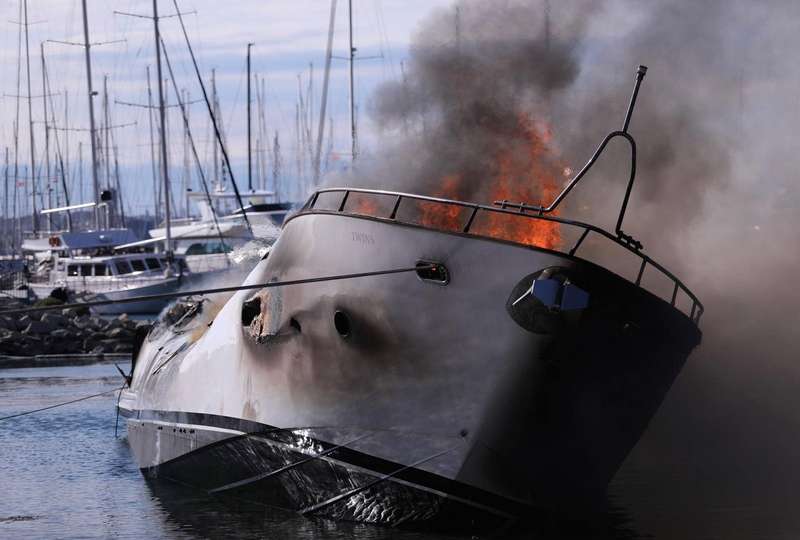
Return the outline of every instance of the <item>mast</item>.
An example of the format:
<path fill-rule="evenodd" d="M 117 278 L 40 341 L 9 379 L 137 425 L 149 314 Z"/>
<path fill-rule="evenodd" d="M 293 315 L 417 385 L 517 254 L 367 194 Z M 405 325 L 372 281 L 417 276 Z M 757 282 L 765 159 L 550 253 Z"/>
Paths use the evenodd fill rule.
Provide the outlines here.
<path fill-rule="evenodd" d="M 153 14 L 156 62 L 157 66 L 157 72 L 159 104 L 161 160 L 164 189 L 164 202 L 166 233 L 166 250 L 168 265 L 172 263 L 172 245 L 170 215 L 170 197 L 166 141 L 166 124 L 164 100 L 162 68 L 161 59 L 161 43 L 159 29 L 159 21 L 157 4 L 159 0 L 153 0 Z"/>
<path fill-rule="evenodd" d="M 349 40 L 349 106 L 351 137 L 351 150 L 352 162 L 355 162 L 357 155 L 357 132 L 355 112 L 354 77 L 354 64 L 356 49 L 353 45 L 353 19 L 352 0 L 348 0 L 349 11 L 348 16 Z"/>
<path fill-rule="evenodd" d="M 44 42 L 40 42 L 40 47 L 42 74 L 42 92 L 43 112 L 45 139 L 45 163 L 46 183 L 48 195 L 48 202 L 49 208 L 53 208 L 53 204 L 51 184 L 51 176 L 49 142 L 49 132 L 47 104 L 46 65 L 44 51 Z M 52 231 L 53 227 L 52 214 L 47 214 L 47 222 L 48 232 Z"/>
<path fill-rule="evenodd" d="M 82 148 L 83 142 L 79 140 L 78 145 L 78 157 L 79 161 L 78 166 L 79 190 L 79 196 L 81 201 L 85 200 L 84 195 L 84 182 L 83 159 L 83 152 Z"/>
<path fill-rule="evenodd" d="M 264 77 L 259 80 L 256 76 L 256 91 L 258 106 L 258 142 L 257 147 L 258 163 L 258 167 L 260 182 L 260 187 L 263 191 L 267 189 L 266 173 L 267 159 L 266 126 L 264 109 L 265 103 L 265 98 Z"/>
<path fill-rule="evenodd" d="M 9 150 L 7 146 L 5 148 L 5 158 L 4 181 L 4 202 L 3 225 L 2 229 L 3 231 L 3 243 L 8 245 L 5 247 L 10 247 L 7 243 L 9 238 L 8 233 L 9 209 L 9 203 L 8 199 L 9 191 L 8 187 L 9 177 Z"/>
<path fill-rule="evenodd" d="M 63 173 L 65 183 L 68 179 L 70 187 L 72 184 L 72 176 L 70 171 L 69 150 L 69 131 L 64 131 L 64 139 L 65 149 L 63 158 L 65 167 Z M 64 93 L 65 97 L 64 106 L 64 127 L 68 129 L 69 125 L 68 105 L 69 99 L 68 92 L 65 88 Z M 66 191 L 65 193 L 65 199 L 66 197 Z"/>
<path fill-rule="evenodd" d="M 213 179 L 214 189 L 218 189 L 220 185 L 220 173 L 219 166 L 218 145 L 213 143 Z M 215 75 L 215 69 L 212 69 L 212 75 L 211 79 L 212 89 L 212 97 L 214 113 L 218 115 L 218 100 Z M 213 132 L 213 125 L 212 130 Z"/>
<path fill-rule="evenodd" d="M 109 115 L 108 89 L 107 85 L 108 79 L 108 75 L 104 73 L 103 80 L 103 121 L 104 125 L 103 136 L 103 148 L 101 153 L 103 157 L 104 169 L 104 177 L 106 189 L 110 189 L 115 184 L 111 181 L 110 164 L 111 159 L 110 135 L 111 127 Z M 107 228 L 111 228 L 111 222 L 106 223 Z"/>
<path fill-rule="evenodd" d="M 125 216 L 123 193 L 122 193 L 119 169 L 118 154 L 118 147 L 112 132 L 111 139 L 114 161 L 114 173 L 116 192 L 116 201 L 118 201 L 118 206 L 117 211 L 119 224 L 120 224 L 122 228 L 127 228 Z"/>
<path fill-rule="evenodd" d="M 279 199 L 280 189 L 280 185 L 279 183 L 281 174 L 282 158 L 278 132 L 276 129 L 274 137 L 272 152 L 273 159 L 272 168 L 273 183 L 276 199 Z"/>
<path fill-rule="evenodd" d="M 320 114 L 314 161 L 314 175 L 315 185 L 318 184 L 321 173 L 321 154 L 327 103 L 329 79 L 332 57 L 332 50 L 336 8 L 337 0 L 331 0 L 331 7 L 325 65 L 321 101 Z"/>
<path fill-rule="evenodd" d="M 93 98 L 95 94 L 92 85 L 91 63 L 90 46 L 88 28 L 88 20 L 86 0 L 82 0 L 82 7 L 84 34 L 84 44 L 86 67 L 88 94 L 89 115 L 92 170 L 92 178 L 93 182 L 94 198 L 96 205 L 94 211 L 95 217 L 94 221 L 95 229 L 100 229 L 100 189 L 98 176 L 97 145 L 95 125 L 94 106 Z"/>
<path fill-rule="evenodd" d="M 248 187 L 249 191 L 253 192 L 252 175 L 252 155 L 251 132 L 251 49 L 254 43 L 248 43 L 247 46 L 247 137 L 248 171 Z"/>
<path fill-rule="evenodd" d="M 189 141 L 190 136 L 189 127 L 189 109 L 185 110 L 186 122 L 184 126 L 183 149 L 184 166 L 182 187 L 183 189 L 184 217 L 189 218 L 189 193 L 191 186 L 191 175 Z M 188 90 L 184 89 L 182 91 L 184 105 L 190 102 Z"/>
<path fill-rule="evenodd" d="M 20 112 L 21 78 L 21 59 L 22 37 L 22 29 L 20 25 L 18 32 L 17 64 L 16 83 L 16 96 L 18 96 L 15 102 L 15 119 L 13 123 L 14 157 L 14 172 L 13 176 L 14 180 L 13 197 L 14 231 L 14 254 L 16 255 L 22 230 L 21 215 L 22 211 L 19 207 L 19 134 Z M 19 5 L 19 18 L 22 18 L 23 7 L 21 2 Z"/>
<path fill-rule="evenodd" d="M 32 225 L 33 233 L 38 232 L 38 223 L 36 201 L 35 157 L 34 134 L 32 112 L 32 100 L 30 70 L 29 35 L 28 26 L 27 0 L 23 0 L 26 59 L 27 93 L 29 128 L 30 160 L 30 169 L 32 211 Z"/>
<path fill-rule="evenodd" d="M 151 167 L 153 183 L 154 211 L 154 218 L 157 225 L 159 223 L 160 203 L 158 195 L 158 173 L 156 164 L 157 160 L 153 121 L 153 102 L 149 64 L 146 68 L 148 104 L 148 119 L 150 140 L 151 162 Z"/>

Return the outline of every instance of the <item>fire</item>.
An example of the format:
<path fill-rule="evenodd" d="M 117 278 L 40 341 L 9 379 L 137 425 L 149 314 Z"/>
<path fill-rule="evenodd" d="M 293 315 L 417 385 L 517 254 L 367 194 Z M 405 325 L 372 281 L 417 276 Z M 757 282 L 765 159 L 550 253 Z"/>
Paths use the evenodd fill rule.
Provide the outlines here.
<path fill-rule="evenodd" d="M 352 193 L 348 202 L 348 209 L 354 213 L 371 216 L 375 216 L 379 215 L 378 201 L 373 197 L 366 196 L 356 193 Z"/>
<path fill-rule="evenodd" d="M 464 207 L 453 205 L 448 205 L 439 203 L 423 202 L 419 202 L 418 205 L 420 212 L 420 220 L 423 225 L 434 228 L 444 230 L 459 230 L 463 228 L 464 224 Z M 439 192 L 435 196 L 443 198 L 458 200 L 459 187 L 462 180 L 462 176 L 458 174 L 446 175 L 442 180 Z"/>
<path fill-rule="evenodd" d="M 537 125 L 526 115 L 519 118 L 510 143 L 497 152 L 492 163 L 492 172 L 487 190 L 489 201 L 476 201 L 492 203 L 497 200 L 547 205 L 556 197 L 560 190 L 559 177 L 564 175 L 568 169 L 556 156 L 551 146 L 552 136 L 549 127 Z M 562 241 L 559 223 L 527 218 L 515 215 L 483 211 L 478 213 L 470 229 L 472 233 L 549 249 L 557 249 Z M 431 227 L 446 230 L 461 230 L 469 218 L 470 208 L 432 203 L 420 203 L 421 223 Z M 450 174 L 443 177 L 435 196 L 450 199 L 463 200 L 463 178 L 461 174 Z"/>
<path fill-rule="evenodd" d="M 489 204 L 498 201 L 547 206 L 559 193 L 561 181 L 572 174 L 572 170 L 559 160 L 552 147 L 552 134 L 549 126 L 537 124 L 528 115 L 521 115 L 516 124 L 502 135 L 505 144 L 496 152 L 486 175 L 480 178 L 457 172 L 444 175 L 432 196 L 451 200 Z M 479 211 L 470 224 L 469 233 L 549 249 L 557 249 L 562 242 L 559 223 L 538 219 L 532 219 L 518 213 Z M 412 219 L 424 226 L 440 230 L 457 232 L 463 231 L 470 219 L 473 210 L 470 206 L 416 200 L 410 209 L 407 204 L 400 208 L 396 219 L 409 219 L 408 210 L 412 210 Z M 347 210 L 357 214 L 386 218 L 390 217 L 396 198 L 388 196 L 351 192 L 346 203 Z M 549 215 L 558 215 L 557 211 Z"/>

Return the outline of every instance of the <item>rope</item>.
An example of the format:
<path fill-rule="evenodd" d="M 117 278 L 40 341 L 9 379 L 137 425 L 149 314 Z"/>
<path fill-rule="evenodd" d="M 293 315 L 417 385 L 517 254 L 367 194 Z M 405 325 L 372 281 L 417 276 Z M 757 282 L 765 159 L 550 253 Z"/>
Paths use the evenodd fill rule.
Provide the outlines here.
<path fill-rule="evenodd" d="M 23 412 L 3 417 L 0 417 L 0 421 L 3 421 L 39 412 L 75 403 L 102 396 L 122 389 L 125 386 L 116 388 L 114 388 L 100 393 L 87 396 L 60 403 L 37 409 Z"/>
<path fill-rule="evenodd" d="M 267 288 L 350 279 L 402 273 L 415 272 L 421 270 L 435 269 L 436 265 L 429 264 L 412 267 L 347 274 L 283 281 L 207 289 L 139 296 L 114 300 L 104 300 L 46 306 L 40 306 L 0 311 L 0 315 L 7 315 L 87 307 L 155 300 L 170 299 L 219 293 Z"/>

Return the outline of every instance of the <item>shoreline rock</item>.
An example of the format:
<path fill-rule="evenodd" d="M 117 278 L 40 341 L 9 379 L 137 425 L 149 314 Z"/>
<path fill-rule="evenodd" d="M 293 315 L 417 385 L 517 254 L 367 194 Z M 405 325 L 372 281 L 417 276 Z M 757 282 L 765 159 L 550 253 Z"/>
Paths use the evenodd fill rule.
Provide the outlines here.
<path fill-rule="evenodd" d="M 112 319 L 105 319 L 101 317 L 84 313 L 79 310 L 67 308 L 59 311 L 35 312 L 15 318 L 15 316 L 0 316 L 0 356 L 29 357 L 46 355 L 103 354 L 115 353 L 130 354 L 133 349 L 133 341 L 138 327 L 151 325 L 148 321 L 134 321 L 124 314 Z M 0 310 L 26 308 L 25 304 L 14 299 L 0 299 Z"/>

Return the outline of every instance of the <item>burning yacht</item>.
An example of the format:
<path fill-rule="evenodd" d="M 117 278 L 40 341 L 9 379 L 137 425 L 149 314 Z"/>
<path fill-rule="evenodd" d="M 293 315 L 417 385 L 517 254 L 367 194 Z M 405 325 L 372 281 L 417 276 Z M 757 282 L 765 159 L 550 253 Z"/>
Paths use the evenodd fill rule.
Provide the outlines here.
<path fill-rule="evenodd" d="M 306 515 L 398 526 L 463 525 L 488 528 L 531 513 L 531 509 L 559 507 L 602 492 L 646 427 L 701 335 L 698 325 L 703 308 L 696 296 L 675 276 L 643 252 L 641 244 L 621 229 L 635 175 L 632 169 L 615 232 L 558 216 L 555 211 L 613 138 L 628 141 L 635 161 L 635 144 L 627 129 L 645 69 L 641 66 L 622 130 L 609 134 L 592 157 L 548 207 L 503 201 L 487 204 L 368 189 L 334 188 L 317 191 L 285 224 L 277 242 L 244 282 L 258 291 L 241 290 L 221 304 L 210 296 L 182 304 L 183 310 L 166 318 L 142 341 L 129 388 L 122 392 L 118 408 L 127 419 L 128 439 L 143 473 L 296 510 Z M 637 260 L 637 278 L 630 281 L 583 257 L 587 236 L 624 250 Z M 671 284 L 664 298 L 644 288 L 644 272 L 656 272 Z M 373 271 L 348 279 L 317 280 L 313 277 Z M 522 238 L 511 233 L 519 230 L 537 232 Z M 573 242 L 565 242 L 567 229 L 575 232 Z"/>

